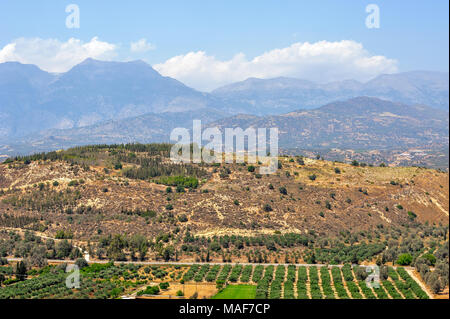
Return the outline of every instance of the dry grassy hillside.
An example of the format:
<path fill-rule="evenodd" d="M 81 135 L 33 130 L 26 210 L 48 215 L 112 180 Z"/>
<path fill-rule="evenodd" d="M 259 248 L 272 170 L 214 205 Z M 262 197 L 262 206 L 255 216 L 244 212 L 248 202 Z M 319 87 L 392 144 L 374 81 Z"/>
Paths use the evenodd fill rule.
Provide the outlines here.
<path fill-rule="evenodd" d="M 179 193 L 172 186 L 172 193 L 167 193 L 167 186 L 150 181 L 123 177 L 123 171 L 130 167 L 140 167 L 134 163 L 123 163 L 122 169 L 114 169 L 108 156 L 99 153 L 92 165 L 79 165 L 60 160 L 52 161 L 40 160 L 25 164 L 17 162 L 0 164 L 0 212 L 8 215 L 10 219 L 20 216 L 27 216 L 49 234 L 54 234 L 61 229 L 70 229 L 76 238 L 87 240 L 95 234 L 136 233 L 153 236 L 179 228 L 189 227 L 192 234 L 209 236 L 226 234 L 251 235 L 259 233 L 272 234 L 276 231 L 283 233 L 307 233 L 313 230 L 319 234 L 335 234 L 343 230 L 352 232 L 374 228 L 378 225 L 401 225 L 412 221 L 448 224 L 449 200 L 449 173 L 415 167 L 363 167 L 340 163 L 305 158 L 303 166 L 293 157 L 280 157 L 281 168 L 273 175 L 259 175 L 257 170 L 250 172 L 247 165 L 240 165 L 202 166 L 205 175 L 196 189 L 186 189 Z M 139 211 L 152 213 L 139 215 Z"/>

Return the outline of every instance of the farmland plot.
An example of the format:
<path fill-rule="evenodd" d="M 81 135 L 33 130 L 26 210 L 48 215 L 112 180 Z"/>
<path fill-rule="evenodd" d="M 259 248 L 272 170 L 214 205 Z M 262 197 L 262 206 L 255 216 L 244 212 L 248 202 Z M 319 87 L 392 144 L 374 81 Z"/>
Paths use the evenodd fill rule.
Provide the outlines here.
<path fill-rule="evenodd" d="M 340 266 L 317 266 L 273 265 L 238 265 L 196 264 L 189 266 L 170 265 L 158 266 L 141 266 L 130 264 L 121 264 L 117 265 L 109 264 L 93 264 L 81 269 L 81 279 L 82 287 L 78 289 L 70 289 L 65 287 L 66 272 L 56 266 L 49 266 L 39 271 L 30 272 L 28 279 L 21 281 L 15 281 L 12 276 L 0 288 L 0 299 L 23 298 L 116 298 L 126 294 L 138 293 L 144 287 L 166 283 L 180 286 L 205 283 L 217 287 L 219 291 L 218 298 L 236 298 L 243 296 L 259 299 L 420 299 L 427 299 L 428 295 L 403 267 L 388 267 L 388 274 L 376 285 L 367 283 L 365 279 L 366 274 L 364 267 L 347 265 Z M 9 273 L 11 266 L 4 266 L 3 273 Z"/>

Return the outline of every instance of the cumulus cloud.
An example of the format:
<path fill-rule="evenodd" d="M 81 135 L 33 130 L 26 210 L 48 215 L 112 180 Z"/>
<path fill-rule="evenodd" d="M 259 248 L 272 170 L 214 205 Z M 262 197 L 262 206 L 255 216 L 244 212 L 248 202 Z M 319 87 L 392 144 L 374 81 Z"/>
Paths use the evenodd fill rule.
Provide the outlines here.
<path fill-rule="evenodd" d="M 282 76 L 300 78 L 320 82 L 327 82 L 348 79 L 353 79 L 364 81 L 383 73 L 397 73 L 397 61 L 383 56 L 372 55 L 358 42 L 346 40 L 336 42 L 322 41 L 311 43 L 295 43 L 288 47 L 280 49 L 276 49 L 266 52 L 259 56 L 249 59 L 242 53 L 237 54 L 229 60 L 220 60 L 201 51 L 193 52 L 173 57 L 162 63 L 154 65 L 155 69 L 165 76 L 173 77 L 196 89 L 208 91 L 218 87 L 232 82 L 245 80 L 250 77 L 263 78 L 270 78 Z"/>
<path fill-rule="evenodd" d="M 147 41 L 147 39 L 143 38 L 136 42 L 132 42 L 130 45 L 130 51 L 136 53 L 141 53 L 153 50 L 155 49 L 155 46 Z"/>
<path fill-rule="evenodd" d="M 70 38 L 66 42 L 62 42 L 56 39 L 28 38 L 21 38 L 17 39 L 3 47 L 0 51 L 0 62 L 15 61 L 27 64 L 34 64 L 38 66 L 42 69 L 51 72 L 65 72 L 75 65 L 81 62 L 87 58 L 91 58 L 105 60 L 110 60 L 116 57 L 116 53 L 117 45 L 98 40 L 98 37 L 94 37 L 88 42 L 84 42 L 78 39 Z"/>
<path fill-rule="evenodd" d="M 163 75 L 175 78 L 194 88 L 205 91 L 209 91 L 223 85 L 253 77 L 260 78 L 270 78 L 283 76 L 300 78 L 320 82 L 327 82 L 348 79 L 353 79 L 364 81 L 383 73 L 397 73 L 397 61 L 381 55 L 373 55 L 365 49 L 361 43 L 348 40 L 334 42 L 322 41 L 311 43 L 295 43 L 286 48 L 274 49 L 250 59 L 243 53 L 239 53 L 228 60 L 221 60 L 203 51 L 192 52 L 170 58 L 164 62 L 152 66 Z M 0 49 L 0 63 L 8 61 L 17 61 L 23 63 L 37 65 L 44 70 L 52 72 L 64 72 L 89 57 L 94 59 L 107 60 L 118 59 L 118 45 L 100 40 L 95 36 L 88 43 L 72 37 L 65 42 L 55 39 L 29 38 L 18 38 Z M 148 52 L 156 47 L 143 38 L 130 44 L 130 51 L 134 53 Z"/>

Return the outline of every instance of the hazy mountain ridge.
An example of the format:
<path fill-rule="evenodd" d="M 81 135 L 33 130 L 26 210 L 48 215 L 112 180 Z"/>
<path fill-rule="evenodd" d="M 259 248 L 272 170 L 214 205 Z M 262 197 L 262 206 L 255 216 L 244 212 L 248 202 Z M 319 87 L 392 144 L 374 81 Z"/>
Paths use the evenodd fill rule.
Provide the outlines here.
<path fill-rule="evenodd" d="M 43 131 L 36 134 L 31 134 L 24 137 L 12 140 L 8 142 L 4 141 L 7 146 L 0 147 L 0 153 L 14 154 L 19 153 L 24 154 L 32 152 L 37 152 L 61 149 L 76 146 L 91 144 L 129 143 L 138 142 L 142 143 L 159 142 L 169 142 L 170 137 L 170 133 L 174 128 L 179 127 L 192 128 L 192 121 L 196 119 L 201 119 L 206 123 L 217 120 L 226 116 L 226 114 L 221 112 L 205 108 L 193 111 L 185 112 L 167 112 L 158 114 L 154 113 L 149 113 L 139 116 L 116 120 L 110 120 L 87 126 L 68 129 L 52 129 Z"/>
<path fill-rule="evenodd" d="M 143 61 L 119 62 L 107 62 L 88 59 L 66 72 L 59 74 L 51 74 L 41 70 L 36 66 L 10 62 L 0 64 L 0 156 L 10 155 L 64 148 L 77 145 L 103 143 L 155 142 L 169 141 L 170 131 L 176 127 L 192 128 L 192 119 L 199 119 L 205 124 L 212 123 L 221 127 L 278 127 L 280 132 L 280 147 L 287 149 L 407 149 L 425 145 L 430 149 L 448 148 L 448 74 L 436 72 L 411 72 L 380 76 L 366 83 L 351 80 L 321 84 L 299 79 L 279 78 L 265 80 L 253 78 L 217 89 L 211 93 L 199 92 L 170 77 L 164 77 Z M 386 99 L 413 101 L 414 106 L 367 97 L 352 98 L 362 92 L 369 96 L 377 95 Z M 444 106 L 445 111 L 417 105 L 418 103 L 438 107 Z"/>
<path fill-rule="evenodd" d="M 114 120 L 136 116 L 148 113 L 183 112 L 207 108 L 228 114 L 223 104 L 207 94 L 191 89 L 175 79 L 162 76 L 147 64 L 141 61 L 123 62 L 106 62 L 87 59 L 67 72 L 56 75 L 49 74 L 37 68 L 17 63 L 8 65 L 10 70 L 2 71 L 6 69 L 3 64 L 0 70 L 0 118 L 5 120 L 0 130 L 5 137 L 17 137 L 49 129 L 66 129 L 86 126 L 107 120 Z M 32 85 L 35 73 L 40 77 L 49 78 L 40 85 Z M 17 83 L 15 90 L 11 90 L 11 86 Z"/>
<path fill-rule="evenodd" d="M 231 103 L 239 105 L 249 113 L 263 115 L 287 112 L 299 109 L 311 109 L 338 100 L 343 100 L 360 96 L 370 96 L 407 104 L 425 104 L 443 110 L 448 110 L 449 104 L 449 90 L 448 73 L 423 71 L 415 71 L 402 73 L 381 75 L 365 83 L 351 80 L 321 84 L 299 79 L 283 77 L 265 80 L 252 78 L 216 89 L 211 93 L 215 96 L 222 98 Z M 252 106 L 259 106 L 252 111 Z"/>
<path fill-rule="evenodd" d="M 432 109 L 426 106 L 410 106 L 374 98 L 364 97 L 359 97 L 345 101 L 334 102 L 313 110 L 300 110 L 281 115 L 261 117 L 257 116 L 239 115 L 224 119 L 208 124 L 208 126 L 229 127 L 268 127 L 277 127 L 279 131 L 279 147 L 291 148 L 295 147 L 316 149 L 321 148 L 378 149 L 386 149 L 398 147 L 412 147 L 422 145 L 448 145 L 448 112 Z"/>
<path fill-rule="evenodd" d="M 87 59 L 67 72 L 59 74 L 51 74 L 41 70 L 36 66 L 10 62 L 0 64 L 0 140 L 14 138 L 50 129 L 66 129 L 87 126 L 110 120 L 117 120 L 149 113 L 182 112 L 204 109 L 229 115 L 241 113 L 260 115 L 281 114 L 300 109 L 314 108 L 336 100 L 344 100 L 358 96 L 373 96 L 409 104 L 424 104 L 448 110 L 448 74 L 436 72 L 412 72 L 389 75 L 382 75 L 366 83 L 351 80 L 321 84 L 299 79 L 285 78 L 277 78 L 265 80 L 252 78 L 217 89 L 210 94 L 197 91 L 172 78 L 162 76 L 149 65 L 142 61 L 120 62 L 109 62 Z"/>
<path fill-rule="evenodd" d="M 425 154 L 414 160 L 418 162 L 432 154 L 431 164 L 441 156 L 442 149 L 448 148 L 449 138 L 448 130 L 449 124 L 447 112 L 442 111 L 419 105 L 413 106 L 367 97 L 360 97 L 349 100 L 334 102 L 313 110 L 299 110 L 281 115 L 261 116 L 242 114 L 229 117 L 219 111 L 213 112 L 207 108 L 188 112 L 152 113 L 124 119 L 107 121 L 84 127 L 59 130 L 48 130 L 19 139 L 9 141 L 6 146 L 0 147 L 0 154 L 29 153 L 66 148 L 80 145 L 104 143 L 157 142 L 169 142 L 170 132 L 176 127 L 192 128 L 192 120 L 201 119 L 204 127 L 218 127 L 223 130 L 228 127 L 255 128 L 264 127 L 268 128 L 275 127 L 279 128 L 279 147 L 284 150 L 323 150 L 321 154 L 326 154 L 325 150 L 339 149 L 344 150 L 395 150 L 397 154 L 414 148 L 426 148 Z M 389 153 L 381 158 L 389 159 Z"/>
<path fill-rule="evenodd" d="M 0 138 L 16 134 L 16 132 L 28 127 L 33 118 L 40 116 L 39 112 L 35 108 L 36 103 L 40 98 L 40 91 L 55 80 L 56 76 L 41 70 L 37 66 L 31 65 L 25 65 L 14 62 L 0 63 Z M 45 116 L 51 119 L 53 115 L 43 112 L 41 115 L 42 119 Z"/>

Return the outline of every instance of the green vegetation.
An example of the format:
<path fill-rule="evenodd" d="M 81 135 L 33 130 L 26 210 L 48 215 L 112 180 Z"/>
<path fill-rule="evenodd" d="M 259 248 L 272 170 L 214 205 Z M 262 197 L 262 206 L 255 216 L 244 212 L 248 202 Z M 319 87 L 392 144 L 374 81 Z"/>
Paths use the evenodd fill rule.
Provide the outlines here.
<path fill-rule="evenodd" d="M 311 298 L 314 299 L 322 299 L 323 297 L 319 284 L 318 268 L 316 267 L 310 267 L 309 270 L 310 288 L 311 294 Z"/>
<path fill-rule="evenodd" d="M 413 258 L 411 254 L 407 253 L 406 253 L 399 255 L 397 260 L 396 263 L 400 265 L 410 265 L 412 261 Z"/>
<path fill-rule="evenodd" d="M 306 281 L 307 283 L 308 279 L 307 268 L 304 266 L 300 266 L 298 270 L 297 287 L 297 298 L 300 299 L 308 299 Z M 317 298 L 312 298 L 315 299 Z"/>
<path fill-rule="evenodd" d="M 361 299 L 363 298 L 360 292 L 360 290 L 357 284 L 353 281 L 346 281 L 347 287 L 350 293 L 352 298 L 355 299 Z"/>
<path fill-rule="evenodd" d="M 331 285 L 331 278 L 330 276 L 328 267 L 325 266 L 320 268 L 320 275 L 322 288 L 326 299 L 335 299 L 335 295 L 333 289 Z"/>
<path fill-rule="evenodd" d="M 286 187 L 280 187 L 279 190 L 280 193 L 284 195 L 287 195 L 287 191 Z"/>
<path fill-rule="evenodd" d="M 230 265 L 224 265 L 218 277 L 218 281 L 221 281 L 226 282 L 227 279 L 232 268 L 232 266 Z"/>
<path fill-rule="evenodd" d="M 364 281 L 358 281 L 358 284 L 362 292 L 367 299 L 375 299 L 377 298 L 373 292 L 371 288 L 367 287 L 367 283 Z"/>
<path fill-rule="evenodd" d="M 268 299 L 269 295 L 269 288 L 271 283 L 273 279 L 274 266 L 270 265 L 265 268 L 264 277 L 257 283 L 255 299 Z"/>
<path fill-rule="evenodd" d="M 402 297 L 397 291 L 391 282 L 387 280 L 383 280 L 382 283 L 384 287 L 387 291 L 390 296 L 394 299 L 403 299 Z"/>
<path fill-rule="evenodd" d="M 137 295 L 137 296 L 148 295 L 155 295 L 159 294 L 160 290 L 161 289 L 157 286 L 146 286 L 148 287 L 144 290 L 138 292 Z"/>
<path fill-rule="evenodd" d="M 411 277 L 403 267 L 399 267 L 398 266 L 397 271 L 400 276 L 404 281 L 411 289 L 418 299 L 427 299 L 429 298 L 427 294 L 423 291 L 419 284 L 413 279 Z"/>
<path fill-rule="evenodd" d="M 249 298 L 320 299 L 324 298 L 355 299 L 385 299 L 389 298 L 398 299 L 425 299 L 429 297 L 401 266 L 396 270 L 391 267 L 386 267 L 386 272 L 381 271 L 381 280 L 379 288 L 368 286 L 364 279 L 356 280 L 366 273 L 364 267 L 355 266 L 353 270 L 349 264 L 339 267 L 309 267 L 289 265 L 268 266 L 258 265 L 224 265 L 194 264 L 186 272 L 179 266 L 166 266 L 176 270 L 169 275 L 169 270 L 164 266 L 141 266 L 130 264 L 83 264 L 81 270 L 82 283 L 86 285 L 78 289 L 65 288 L 65 278 L 68 274 L 64 272 L 65 265 L 44 267 L 30 270 L 25 264 L 18 264 L 13 267 L 1 259 L 0 271 L 3 287 L 0 288 L 0 298 L 116 298 L 123 294 L 136 291 L 138 296 L 159 294 L 161 291 L 169 288 L 168 280 L 180 280 L 181 284 L 193 280 L 198 283 L 215 281 L 220 292 L 212 298 L 222 299 Z M 233 285 L 226 282 L 239 282 L 249 281 L 252 273 L 256 285 Z M 160 284 L 149 284 L 156 279 Z M 146 284 L 146 289 L 136 290 Z M 16 279 L 19 273 L 24 275 Z"/>
<path fill-rule="evenodd" d="M 231 282 L 237 282 L 241 274 L 242 270 L 242 265 L 235 265 L 232 270 L 230 275 L 228 279 Z"/>
<path fill-rule="evenodd" d="M 285 266 L 277 266 L 275 274 L 275 278 L 273 280 L 271 284 L 269 296 L 270 299 L 280 299 L 281 297 L 281 290 L 285 277 Z"/>
<path fill-rule="evenodd" d="M 284 291 L 283 298 L 286 299 L 293 299 L 295 298 L 294 291 L 294 283 L 296 279 L 296 267 L 293 265 L 289 265 L 287 271 L 286 279 L 284 283 Z"/>
<path fill-rule="evenodd" d="M 385 245 L 381 243 L 377 244 L 367 244 L 363 243 L 350 246 L 348 246 L 343 243 L 338 243 L 335 247 L 331 248 L 315 249 L 315 256 L 317 261 L 323 263 L 337 264 L 344 263 L 357 263 L 364 260 L 369 260 L 380 253 L 385 250 Z"/>
<path fill-rule="evenodd" d="M 197 272 L 199 271 L 200 267 L 200 265 L 192 265 L 189 270 L 183 275 L 183 280 L 184 282 L 188 282 L 192 280 Z"/>
<path fill-rule="evenodd" d="M 414 212 L 410 211 L 407 212 L 409 218 L 412 220 L 414 220 L 417 216 Z"/>
<path fill-rule="evenodd" d="M 228 285 L 227 287 L 211 298 L 214 299 L 255 299 L 256 293 L 256 286 L 252 285 Z"/>
<path fill-rule="evenodd" d="M 211 267 L 211 268 L 207 274 L 205 279 L 207 280 L 205 281 L 211 282 L 215 281 L 219 272 L 220 268 L 220 265 L 215 265 Z"/>
<path fill-rule="evenodd" d="M 251 274 L 252 276 L 253 266 L 251 265 L 246 265 L 243 269 L 240 279 L 241 282 L 249 282 L 250 280 Z"/>
<path fill-rule="evenodd" d="M 198 272 L 195 274 L 194 279 L 197 282 L 202 282 L 205 276 L 209 270 L 210 266 L 209 264 L 205 264 L 203 265 L 202 265 Z"/>
<path fill-rule="evenodd" d="M 377 299 L 389 299 L 388 295 L 387 294 L 382 285 L 379 285 L 378 289 L 374 284 L 373 290 L 375 293 L 377 297 Z"/>
<path fill-rule="evenodd" d="M 348 299 L 349 297 L 345 288 L 343 284 L 341 273 L 341 271 L 339 267 L 333 267 L 331 270 L 333 281 L 334 287 L 336 291 L 339 298 L 342 299 Z"/>
<path fill-rule="evenodd" d="M 255 266 L 253 273 L 252 281 L 255 283 L 258 283 L 261 279 L 263 275 L 264 270 L 264 266 L 260 265 L 256 265 L 258 266 Z"/>
<path fill-rule="evenodd" d="M 146 283 L 148 278 L 138 274 L 139 266 L 131 265 L 117 265 L 109 264 L 95 264 L 85 267 L 81 270 L 80 283 L 80 289 L 72 289 L 66 287 L 66 277 L 70 274 L 65 272 L 65 265 L 59 266 L 46 266 L 37 271 L 33 270 L 33 277 L 16 283 L 12 282 L 8 286 L 0 288 L 0 299 L 31 299 L 36 298 L 40 299 L 47 298 L 72 298 L 79 299 L 92 298 L 97 299 L 116 298 L 125 293 L 125 291 L 132 289 L 136 289 Z"/>
<path fill-rule="evenodd" d="M 197 188 L 199 184 L 199 183 L 198 179 L 194 177 L 178 176 L 170 176 L 166 177 L 162 177 L 154 182 L 165 185 L 172 186 L 190 188 Z"/>
<path fill-rule="evenodd" d="M 406 265 L 413 266 L 433 292 L 437 293 L 448 287 L 448 224 L 423 222 L 429 216 L 413 212 L 419 206 L 397 197 L 387 200 L 362 196 L 379 187 L 398 192 L 414 188 L 414 179 L 418 185 L 421 168 L 392 168 L 394 175 L 384 174 L 391 169 L 367 168 L 352 168 L 308 160 L 308 165 L 300 168 L 291 157 L 280 158 L 285 170 L 271 176 L 259 176 L 246 164 L 226 164 L 172 165 L 167 159 L 169 147 L 142 145 L 115 145 L 75 148 L 70 150 L 19 158 L 0 168 L 8 173 L 0 193 L 3 210 L 0 214 L 0 227 L 22 228 L 23 232 L 0 230 L 0 256 L 22 258 L 25 264 L 17 268 L 16 264 L 0 265 L 1 285 L 6 287 L 41 276 L 36 272 L 46 267 L 48 259 L 75 260 L 83 267 L 89 268 L 83 261 L 81 251 L 87 250 L 94 259 L 122 261 L 175 261 L 194 260 L 200 263 L 221 261 L 230 265 L 203 264 L 195 266 L 187 272 L 170 273 L 170 280 L 218 283 L 223 287 L 231 283 L 254 283 L 259 297 L 281 298 L 358 298 L 373 293 L 375 298 L 423 298 L 409 278 L 383 266 L 381 288 L 365 290 L 360 285 L 368 275 L 363 267 L 352 269 L 351 264 Z M 234 265 L 244 260 L 250 263 L 317 263 L 329 265 L 328 271 L 320 268 L 321 280 L 316 268 L 276 267 L 272 269 L 273 276 L 266 275 L 270 267 Z M 358 183 L 360 194 L 353 187 L 341 188 L 341 180 L 370 172 L 377 173 Z M 38 167 L 45 167 L 48 179 L 22 178 L 12 185 L 9 177 L 32 173 Z M 168 276 L 164 268 L 149 268 L 145 275 L 160 281 Z M 306 179 L 314 173 L 333 187 L 319 189 Z M 237 230 L 224 235 L 222 229 L 212 234 L 204 230 L 216 223 Z M 351 224 L 351 212 L 358 208 L 357 217 L 367 220 L 367 227 Z M 392 223 L 381 220 L 375 210 L 383 210 Z M 293 233 L 285 233 L 284 218 L 292 225 Z M 342 219 L 332 227 L 325 231 L 335 218 Z M 297 232 L 306 225 L 309 232 Z M 56 240 L 40 236 L 41 232 Z M 154 186 L 153 181 L 167 186 Z M 432 196 L 420 189 L 418 193 Z M 435 196 L 435 190 L 430 188 L 429 192 Z M 341 269 L 333 267 L 345 263 Z M 151 284 L 144 281 L 142 288 Z"/>
<path fill-rule="evenodd" d="M 434 293 L 438 293 L 444 289 L 448 285 L 449 281 L 449 241 L 447 240 L 444 244 L 440 245 L 420 256 L 415 260 L 414 265 L 417 271 L 425 282 L 430 288 Z M 431 269 L 431 266 L 434 266 L 434 270 Z"/>

